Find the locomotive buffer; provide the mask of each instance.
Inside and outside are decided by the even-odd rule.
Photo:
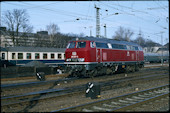
[[[86,84],[86,97],[91,97],[91,99],[96,99],[100,97],[100,87],[99,83],[91,82],[90,84],[90,82]]]

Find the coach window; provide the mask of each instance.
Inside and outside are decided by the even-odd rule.
[[[64,54],[64,60],[65,58],[65,52]]]
[[[31,59],[31,53],[27,53],[27,59]]]
[[[5,59],[5,53],[2,53],[2,59]]]
[[[59,52],[58,57],[59,60],[60,58],[61,60],[62,56]]]
[[[43,53],[43,59],[47,59],[47,53]]]
[[[23,53],[18,53],[18,59],[23,59]]]
[[[14,53],[12,53],[12,59],[16,59],[16,54]]]
[[[35,53],[35,59],[39,59],[40,58],[40,54],[39,53]]]
[[[55,58],[55,54],[53,53],[51,53],[51,59],[54,59]]]

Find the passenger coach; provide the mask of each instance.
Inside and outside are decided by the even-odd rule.
[[[1,52],[0,56],[1,60],[1,66],[7,65],[6,66],[12,65],[21,66],[26,64],[32,61],[39,61],[44,63],[48,65],[53,65],[57,66],[59,64],[63,64],[64,66],[65,52],[65,48],[55,48],[39,47],[10,47],[2,48],[1,46]]]
[[[136,71],[144,65],[144,56],[143,52],[142,47],[135,43],[123,41],[117,41],[109,39],[88,37],[84,38],[80,38],[69,42],[69,43],[65,52],[66,57],[65,61],[66,71],[70,73],[70,75],[75,76],[94,76],[104,74],[110,74],[115,72],[119,69],[123,69],[129,72],[130,71]]]

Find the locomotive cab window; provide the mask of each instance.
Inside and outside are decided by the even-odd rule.
[[[76,48],[85,48],[86,46],[86,42],[76,42]]]
[[[96,46],[95,42],[90,42],[90,46],[91,48],[95,48]]]
[[[75,48],[76,42],[70,42],[67,47],[68,48]]]

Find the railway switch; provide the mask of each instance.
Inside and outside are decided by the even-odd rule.
[[[90,82],[86,84],[86,97],[91,97],[91,99],[96,99],[100,97],[100,87],[99,83]]]
[[[36,74],[37,80],[44,81],[45,81],[45,73],[43,72],[37,72]]]

